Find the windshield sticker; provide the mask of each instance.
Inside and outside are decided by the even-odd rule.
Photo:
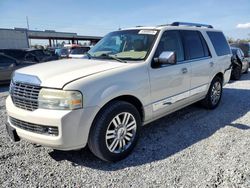
[[[140,30],[138,34],[145,34],[150,35],[154,35],[158,32],[157,31],[153,30]]]

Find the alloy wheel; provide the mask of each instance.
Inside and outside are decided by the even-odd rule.
[[[222,87],[220,82],[218,81],[216,82],[215,82],[212,88],[211,95],[211,101],[213,105],[215,105],[219,102],[221,95]]]
[[[127,112],[122,112],[114,117],[109,124],[108,128],[107,129],[105,139],[107,148],[108,148],[110,152],[115,153],[121,153],[128,149],[129,147],[132,143],[135,137],[137,128],[137,124],[135,118],[131,113]]]

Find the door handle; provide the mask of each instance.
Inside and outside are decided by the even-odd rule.
[[[212,67],[214,66],[214,63],[212,62],[209,63],[211,68]]]
[[[187,68],[182,68],[182,73],[184,74],[188,72]]]

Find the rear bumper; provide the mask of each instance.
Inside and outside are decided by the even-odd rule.
[[[85,147],[87,143],[89,131],[93,120],[95,115],[98,111],[98,107],[91,107],[83,109],[75,110],[71,111],[61,110],[56,110],[38,109],[34,111],[29,111],[18,108],[14,105],[10,97],[6,98],[6,106],[8,117],[8,121],[9,125],[16,129],[17,135],[21,138],[29,141],[30,142],[39,144],[56,149],[61,150],[68,150],[79,149]],[[58,136],[40,134],[31,131],[25,130],[12,124],[10,120],[10,116],[16,119],[26,122],[39,125],[58,127]]]

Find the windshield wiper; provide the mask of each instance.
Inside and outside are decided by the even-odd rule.
[[[104,53],[99,56],[100,57],[108,57],[123,63],[127,63],[127,61],[117,58],[115,55],[111,55],[107,53]]]

